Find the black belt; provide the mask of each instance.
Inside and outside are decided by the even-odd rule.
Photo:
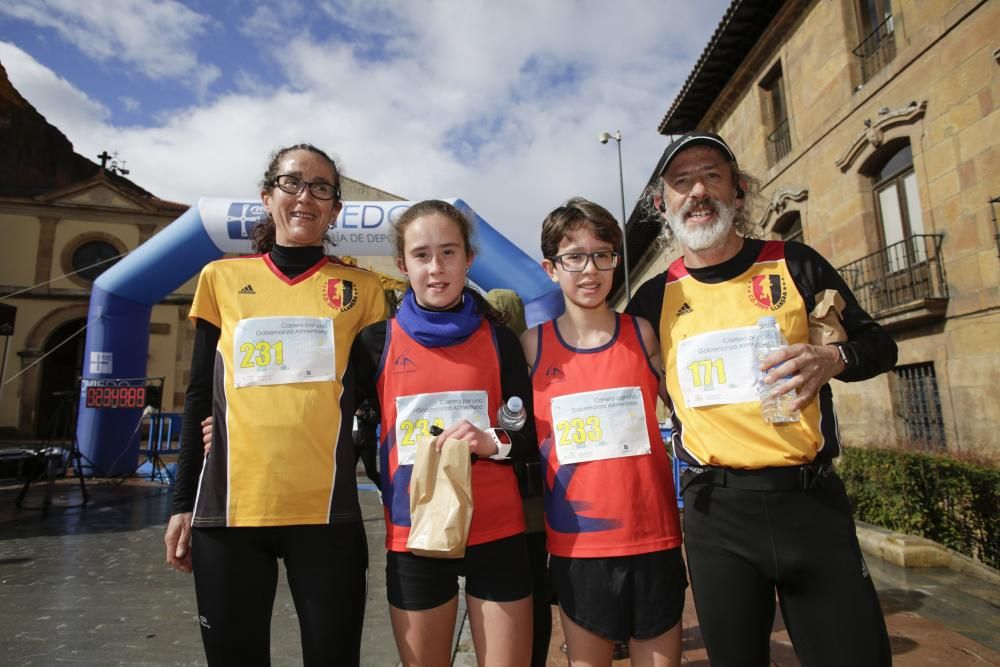
[[[778,467],[746,470],[717,467],[688,467],[683,474],[681,483],[682,491],[692,483],[703,484],[753,491],[801,491],[811,489],[821,480],[834,475],[833,463],[825,462],[793,467]]]

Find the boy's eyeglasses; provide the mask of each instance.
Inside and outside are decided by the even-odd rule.
[[[609,251],[599,251],[590,253],[567,253],[547,258],[554,263],[561,265],[564,270],[571,272],[583,272],[591,260],[599,271],[606,271],[614,269],[618,264],[620,256],[619,252]]]
[[[307,186],[311,194],[315,198],[321,200],[328,200],[340,197],[339,187],[324,181],[320,181],[306,182],[302,179],[296,176],[288,174],[276,176],[273,182],[278,188],[287,193],[296,196],[302,193]]]

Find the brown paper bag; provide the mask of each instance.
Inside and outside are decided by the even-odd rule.
[[[846,342],[848,337],[841,323],[842,315],[845,304],[843,297],[836,290],[827,289],[816,295],[816,305],[809,315],[809,342],[813,345],[824,345],[836,342]]]
[[[410,483],[410,503],[411,525],[406,549],[419,556],[446,558],[459,558],[464,556],[473,512],[471,473],[471,459],[467,442],[451,439],[445,442],[441,452],[436,452],[431,438],[418,438],[416,455]]]

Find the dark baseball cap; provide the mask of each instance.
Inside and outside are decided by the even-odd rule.
[[[730,162],[736,163],[735,155],[723,139],[718,134],[707,132],[690,132],[682,135],[669,144],[659,162],[655,172],[657,178],[661,176],[675,157],[685,150],[695,146],[703,145],[715,148]]]

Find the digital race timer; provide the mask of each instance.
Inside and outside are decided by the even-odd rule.
[[[147,389],[143,386],[92,386],[86,388],[86,398],[85,407],[92,408],[144,408],[147,404]]]
[[[162,378],[133,378],[104,380],[84,379],[82,389],[85,399],[84,408],[107,409],[142,409],[151,405],[158,409],[162,392]]]

